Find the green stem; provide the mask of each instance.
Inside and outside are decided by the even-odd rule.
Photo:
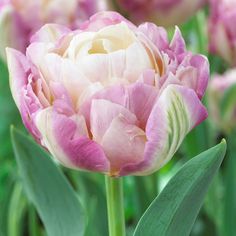
[[[123,193],[123,187],[122,178],[115,178],[107,176],[106,177],[106,186],[107,204],[108,214],[109,234],[111,236],[125,236],[125,222],[124,214]]]

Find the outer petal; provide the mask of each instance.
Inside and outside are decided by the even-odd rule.
[[[157,97],[158,95],[158,90],[152,86],[147,85],[142,83],[137,83],[130,85],[127,89],[128,96],[124,105],[133,113],[135,114],[139,122],[139,127],[141,127],[144,131],[149,116],[154,105]]]
[[[153,23],[142,23],[138,28],[138,30],[145,34],[153,43],[160,51],[167,49],[169,45],[168,36],[166,30],[162,27],[158,27]]]
[[[209,75],[210,77],[209,64],[208,60],[205,56],[199,55],[193,55],[190,61],[190,65],[197,69],[197,86],[195,90],[200,99],[202,98],[206,90],[208,83]]]
[[[9,71],[10,82],[10,86],[13,97],[18,108],[20,107],[20,103],[21,95],[20,91],[27,85],[28,81],[28,74],[30,67],[28,62],[25,56],[20,52],[14,49],[8,48],[6,50],[7,55],[7,59]]]
[[[186,51],[186,47],[185,42],[180,31],[178,27],[176,25],[175,30],[175,32],[172,40],[170,44],[170,47],[173,52],[177,55],[184,53]]]
[[[106,11],[104,12],[99,12],[90,17],[90,19],[84,23],[82,24],[80,28],[85,31],[97,31],[106,26],[111,25],[118,24],[122,22],[126,22],[129,26],[130,28],[135,29],[136,29],[136,26],[131,23],[131,22],[127,20],[122,16],[119,13],[110,11]]]
[[[31,37],[31,43],[36,42],[53,43],[54,43],[64,35],[69,33],[71,30],[64,26],[55,24],[47,24],[42,27]]]
[[[81,106],[80,113],[85,116],[89,128],[90,120],[91,115],[92,117],[91,107],[92,101],[97,100],[108,100],[112,104],[120,105],[125,108],[136,116],[139,122],[139,126],[144,129],[149,116],[155,102],[158,94],[158,90],[154,87],[143,83],[138,82],[128,86],[112,86],[101,90],[96,93],[88,100]],[[104,113],[102,114],[108,114]]]
[[[34,91],[32,83],[33,83],[33,78],[30,74],[29,68],[29,64],[27,60],[23,54],[13,49],[8,48],[7,50],[8,68],[10,68],[9,72],[10,80],[10,86],[13,97],[17,106],[20,111],[23,121],[26,127],[33,135],[36,139],[38,141],[40,137],[40,133],[35,126],[35,120],[34,122],[35,114],[43,107],[39,100]]]
[[[100,143],[103,136],[111,124],[112,120],[117,117],[123,117],[130,123],[135,124],[137,121],[137,117],[124,107],[120,105],[111,102],[107,100],[99,99],[97,100],[92,100],[91,109],[90,119],[91,131],[93,135],[93,139],[99,143]]]
[[[138,163],[143,160],[143,156],[146,140],[146,136],[144,131],[137,126],[131,123],[124,116],[120,116],[113,119],[113,120],[109,128],[106,132],[102,140],[101,144],[105,153],[109,160],[111,165],[110,170],[110,174],[115,176],[119,174],[120,169],[125,165],[132,163]]]
[[[177,85],[169,85],[163,92],[157,101],[151,113],[147,123],[146,129],[147,143],[145,147],[144,159],[141,163],[134,165],[128,165],[121,170],[121,175],[126,175],[130,174],[137,175],[147,175],[157,170],[170,160],[180,145],[185,136],[191,129],[202,121],[207,117],[207,112],[205,108],[202,104],[193,90]]]
[[[68,117],[62,114],[55,113],[52,108],[48,108],[37,114],[37,126],[43,136],[42,140],[42,144],[49,149],[52,154],[54,158],[67,167],[75,169],[84,169],[93,171],[104,172],[108,172],[109,167],[109,163],[101,147],[101,146],[87,137],[87,130],[85,122],[82,116],[75,115],[74,117]]]

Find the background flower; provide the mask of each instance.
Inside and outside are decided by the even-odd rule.
[[[7,52],[12,94],[21,113],[24,124],[40,144],[46,147],[59,162],[68,167],[101,172],[115,176],[132,174],[137,175],[144,175],[152,173],[169,161],[181,143],[186,134],[195,126],[206,118],[207,113],[200,100],[204,93],[208,82],[209,68],[207,59],[200,55],[194,55],[185,49],[185,44],[178,27],[172,40],[169,44],[166,30],[150,23],[145,23],[137,27],[117,13],[113,12],[101,12],[91,17],[90,21],[85,22],[78,31],[73,31],[58,25],[46,25],[32,37],[32,42],[26,52],[26,56],[15,50],[8,48]]]
[[[209,48],[211,52],[219,55],[226,61],[231,65],[236,65],[236,32],[235,28],[236,16],[236,1],[232,0],[210,0],[210,6],[209,29],[209,36],[210,44]]]
[[[226,132],[229,132],[233,130],[236,125],[236,108],[235,104],[236,80],[236,69],[233,69],[226,72],[222,75],[214,75],[212,80],[210,81],[209,88],[209,107],[211,114],[212,119],[214,120],[218,128]]]
[[[153,21],[159,25],[166,26],[173,26],[184,22],[190,17],[199,9],[201,8],[206,1],[204,0],[191,0],[193,1],[185,0],[153,0],[149,1],[145,0],[128,0],[130,1],[122,0],[116,0],[115,3],[120,7],[121,11],[128,15],[132,21],[137,22],[135,23],[140,23],[144,21]]]

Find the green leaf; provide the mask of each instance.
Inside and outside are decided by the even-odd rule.
[[[224,210],[223,225],[224,235],[226,236],[230,236],[235,235],[236,229],[235,218],[236,220],[236,157],[235,155],[236,151],[236,147],[235,132],[233,132],[228,139],[228,146],[226,162],[226,170],[224,178],[224,187],[225,187],[223,203]]]
[[[136,228],[134,235],[137,236],[151,236],[155,235],[172,236],[187,236],[190,232],[204,199],[205,194],[223,159],[226,149],[226,144],[224,140],[221,143],[193,158],[184,165],[168,183],[159,196],[155,199],[141,218]]]
[[[11,131],[13,147],[22,180],[28,196],[35,206],[43,222],[49,236],[78,236],[83,235],[85,222],[84,221],[84,213],[76,194],[60,170],[51,160],[47,153],[30,139],[15,129],[14,127]]]

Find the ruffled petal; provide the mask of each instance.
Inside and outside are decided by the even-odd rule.
[[[103,136],[111,124],[114,118],[119,117],[125,117],[125,118],[128,122],[133,123],[133,124],[137,122],[137,117],[124,107],[118,104],[113,103],[107,100],[99,99],[94,99],[93,101],[92,99],[90,118],[91,131],[93,136],[93,139],[99,143],[101,142]]]
[[[90,19],[82,24],[80,28],[81,30],[86,31],[97,31],[109,25],[113,25],[118,24],[122,22],[124,22],[129,25],[130,28],[135,29],[136,29],[136,26],[119,14],[119,13],[111,11],[106,11],[102,12],[99,12],[90,17]]]
[[[143,160],[143,157],[146,140],[146,136],[144,131],[135,125],[131,123],[123,116],[119,116],[112,120],[111,124],[109,128],[103,137],[101,144],[106,155],[110,162],[110,175],[114,176],[119,175],[119,171],[121,170],[123,166],[133,163],[138,163]]]
[[[144,153],[144,160],[138,164],[134,165],[128,165],[121,170],[121,175],[133,174],[134,175],[145,175],[150,174],[157,170],[170,160],[180,145],[187,133],[194,127],[204,120],[207,116],[207,111],[193,90],[177,85],[169,85],[163,92],[157,101],[151,113],[147,123],[146,130],[147,142]]]
[[[20,52],[14,49],[8,48],[6,50],[7,56],[7,60],[9,71],[10,85],[12,94],[15,102],[18,108],[20,107],[20,102],[22,93],[21,92],[23,88],[27,85],[28,81],[28,74],[30,67],[28,62],[25,56]]]
[[[87,130],[84,118],[82,116],[76,115],[69,117],[62,114],[59,114],[52,109],[54,108],[48,108],[38,113],[37,118],[37,126],[40,131],[42,135],[42,145],[46,147],[52,154],[54,158],[65,166],[70,168],[77,169],[83,169],[93,171],[103,172],[105,173],[109,171],[109,163],[100,145],[88,138]]]
[[[46,24],[37,31],[31,38],[31,43],[35,42],[52,43],[56,43],[63,35],[67,34],[72,31],[68,28],[62,25],[54,24]]]

